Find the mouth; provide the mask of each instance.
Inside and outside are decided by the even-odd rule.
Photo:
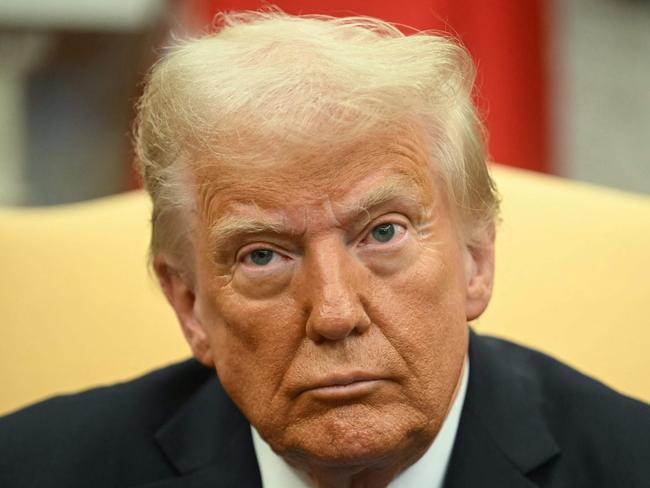
[[[303,393],[325,401],[336,401],[356,399],[367,395],[377,390],[386,380],[382,378],[372,375],[363,373],[346,374],[332,375],[317,381],[312,385],[305,389]]]

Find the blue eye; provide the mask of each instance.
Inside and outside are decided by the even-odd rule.
[[[274,254],[274,251],[267,249],[258,249],[251,252],[249,256],[251,262],[258,266],[264,266],[271,262]]]
[[[375,227],[371,230],[371,234],[376,241],[383,243],[388,242],[394,238],[395,232],[395,225],[391,223],[385,223],[387,224],[382,224]]]

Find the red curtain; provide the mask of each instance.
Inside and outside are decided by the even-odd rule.
[[[338,16],[357,15],[368,15],[422,29],[434,29],[446,31],[459,38],[471,53],[478,66],[476,99],[489,133],[489,147],[491,158],[501,163],[538,171],[550,172],[552,168],[550,158],[551,152],[549,132],[548,87],[546,64],[546,9],[549,3],[542,0],[515,1],[511,0],[411,0],[400,2],[373,0],[322,0],[318,1],[276,0],[273,4],[292,14],[320,13]],[[218,11],[237,10],[254,10],[269,3],[258,0],[204,0],[190,3],[195,10],[194,15],[208,23]]]

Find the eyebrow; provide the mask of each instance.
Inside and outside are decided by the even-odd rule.
[[[370,211],[391,201],[401,198],[405,198],[412,201],[417,204],[422,204],[421,199],[416,190],[418,186],[411,178],[404,176],[393,176],[388,178],[379,186],[374,188],[349,205],[341,207],[345,221],[358,219],[359,214],[366,214],[365,224],[371,219],[370,215]]]
[[[286,233],[286,228],[279,221],[265,218],[237,217],[230,216],[221,219],[211,226],[209,230],[213,245],[216,250],[222,249],[231,238],[238,235],[264,233],[273,233],[277,234]]]
[[[417,204],[421,203],[416,191],[417,185],[411,178],[404,176],[393,176],[388,178],[380,185],[372,189],[350,204],[339,206],[343,215],[341,220],[345,223],[358,220],[360,215],[365,214],[365,218],[362,225],[366,225],[371,219],[370,211],[398,198],[406,198]],[[209,231],[214,248],[217,252],[225,247],[232,237],[241,235],[269,233],[281,235],[295,235],[299,232],[292,231],[279,219],[260,217],[255,218],[242,216],[226,216],[210,227]]]

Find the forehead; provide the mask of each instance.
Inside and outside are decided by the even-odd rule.
[[[280,210],[297,206],[309,206],[346,200],[350,195],[384,184],[387,180],[400,182],[399,186],[410,193],[417,192],[420,200],[431,198],[434,192],[434,183],[425,148],[416,133],[403,131],[394,134],[378,134],[359,143],[343,148],[325,148],[317,154],[302,154],[296,151],[277,152],[273,156],[264,160],[246,160],[235,164],[213,163],[203,164],[195,170],[195,181],[199,183],[196,196],[198,211],[216,216],[231,212],[243,205],[253,205],[259,209]]]

